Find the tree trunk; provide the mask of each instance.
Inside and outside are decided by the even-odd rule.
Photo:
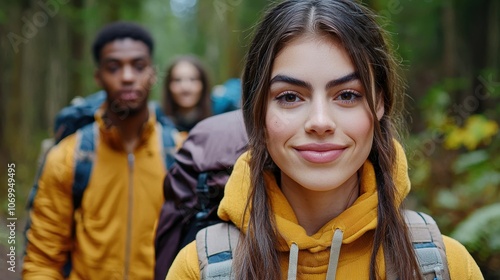
[[[444,0],[443,3],[442,19],[443,35],[443,47],[442,51],[443,57],[443,72],[444,76],[449,78],[456,77],[457,73],[456,68],[456,53],[457,43],[455,23],[455,13],[452,0]]]

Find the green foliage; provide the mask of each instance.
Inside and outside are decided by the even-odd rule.
[[[7,19],[7,17],[4,11],[2,10],[0,10],[0,24],[3,24]]]
[[[494,120],[488,120],[484,115],[472,115],[466,121],[464,127],[459,127],[453,124],[446,127],[445,136],[445,147],[449,149],[457,149],[463,146],[470,150],[474,150],[482,143],[489,144],[493,137],[498,134],[499,126]]]
[[[500,253],[500,235],[498,234],[500,231],[500,203],[497,203],[488,205],[478,209],[475,211],[458,225],[452,233],[451,236],[459,241],[467,247],[471,251],[478,254],[481,259],[485,260],[490,256],[492,252]]]
[[[500,144],[499,126],[496,120],[500,119],[500,111],[489,111],[483,113],[476,111],[458,112],[452,109],[466,102],[451,98],[458,92],[470,88],[470,83],[462,79],[445,79],[430,88],[419,104],[425,129],[417,133],[412,134],[408,142],[413,194],[420,210],[428,212],[434,216],[444,234],[450,234],[467,247],[482,269],[486,279],[495,279],[499,267],[496,264],[500,258],[500,205]],[[490,77],[490,84],[484,86],[483,93],[488,93],[487,102],[495,104],[499,101],[494,88],[494,79]],[[464,96],[465,100],[473,98],[470,94]]]
[[[498,234],[500,231],[500,203],[487,205],[475,211],[469,216],[461,222],[450,235],[466,246],[466,247],[473,256],[481,268],[486,279],[499,279],[500,275],[500,235]]]

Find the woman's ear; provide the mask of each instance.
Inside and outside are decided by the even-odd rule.
[[[379,122],[384,115],[385,111],[384,104],[384,100],[382,94],[381,95],[382,99],[381,97],[377,102],[376,109],[377,120],[378,118]]]

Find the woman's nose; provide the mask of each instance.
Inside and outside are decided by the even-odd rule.
[[[333,109],[331,105],[325,100],[312,101],[305,125],[306,132],[311,133],[315,133],[319,135],[330,134],[335,131],[336,125],[334,118]]]

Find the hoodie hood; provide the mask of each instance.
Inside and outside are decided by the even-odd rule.
[[[321,251],[331,247],[335,230],[340,229],[343,233],[342,244],[349,244],[359,239],[367,232],[376,228],[377,222],[377,206],[378,202],[375,173],[372,163],[367,160],[361,168],[361,176],[360,195],[354,203],[341,214],[326,224],[315,234],[308,236],[304,228],[300,226],[293,210],[270,172],[265,172],[264,177],[271,199],[271,204],[275,217],[277,228],[281,236],[279,251],[289,251],[294,243],[302,250],[307,250],[313,253]],[[249,212],[244,213],[250,187],[250,170],[249,165],[250,155],[247,151],[237,160],[232,174],[226,185],[224,197],[219,207],[218,214],[221,219],[234,223],[242,232],[246,232],[248,225]],[[393,173],[395,184],[398,192],[396,204],[400,204],[410,191],[410,183],[407,170],[407,161],[403,150],[400,144],[395,142],[397,153],[397,159]],[[244,224],[242,218],[245,213]]]

